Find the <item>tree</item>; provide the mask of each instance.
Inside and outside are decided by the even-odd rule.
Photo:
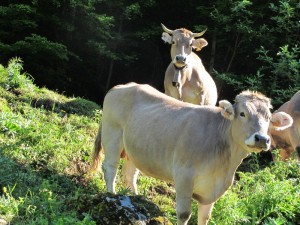
[[[278,98],[278,102],[283,100],[281,91],[284,91],[284,100],[300,86],[295,76],[298,70],[299,24],[299,4],[297,0],[264,1],[250,0],[224,0],[202,1],[190,0],[183,2],[167,0],[163,1],[148,0],[144,1],[114,0],[24,0],[3,0],[0,9],[0,63],[5,63],[11,58],[17,56],[24,60],[25,70],[31,74],[38,85],[62,91],[66,94],[82,96],[101,103],[104,95],[109,88],[116,84],[132,81],[143,83],[148,83],[163,91],[163,79],[165,71],[170,61],[170,46],[163,43],[161,36],[162,31],[160,23],[164,24],[171,29],[184,27],[198,33],[207,27],[207,31],[203,37],[207,40],[209,45],[198,52],[206,68],[217,82],[220,98],[232,98],[242,89],[246,88],[259,90],[273,98]],[[280,82],[284,78],[286,83]],[[288,63],[292,61],[293,67]]]
[[[260,91],[276,100],[273,103],[278,104],[292,96],[295,91],[299,89],[300,85],[299,81],[296,77],[299,72],[299,52],[298,45],[300,36],[299,31],[300,25],[299,21],[300,11],[300,6],[298,1],[291,0],[273,1],[268,1],[268,3],[244,0],[236,0],[232,1],[227,1],[227,5],[222,1],[217,1],[212,5],[210,18],[212,19],[216,32],[216,57],[214,65],[215,75],[223,82],[223,86],[228,90],[228,84],[234,88],[236,93],[247,88]],[[289,89],[289,91],[284,91],[284,97],[282,91]],[[282,82],[283,79],[288,82]]]

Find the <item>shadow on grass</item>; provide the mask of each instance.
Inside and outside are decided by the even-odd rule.
[[[57,113],[64,112],[68,114],[76,114],[82,116],[86,116],[91,117],[95,116],[95,112],[96,110],[100,110],[100,106],[93,102],[85,99],[79,98],[77,98],[63,102],[56,101],[52,99],[48,98],[40,98],[36,99],[32,99],[31,104],[32,107],[41,108],[52,111]]]
[[[134,224],[138,221],[143,221],[143,224],[150,224],[154,225],[171,224],[156,205],[142,196],[113,195],[106,193],[98,193],[98,188],[86,178],[85,174],[68,175],[59,173],[48,166],[46,161],[42,162],[34,162],[24,165],[2,155],[0,147],[0,183],[2,199],[10,199],[11,203],[15,208],[15,214],[10,222],[12,224],[74,224],[94,224],[93,221],[97,224],[107,224],[111,225],[118,224]],[[2,207],[0,210],[0,217],[5,218],[5,212]],[[9,189],[6,193],[3,190]]]

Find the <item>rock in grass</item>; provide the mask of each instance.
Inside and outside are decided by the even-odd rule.
[[[99,194],[91,196],[86,195],[76,200],[76,203],[78,211],[81,215],[89,214],[94,221],[98,224],[107,225],[122,225],[120,224],[129,225],[172,225],[160,210],[157,205],[146,199],[142,196],[137,196],[115,195],[107,193],[99,193]]]

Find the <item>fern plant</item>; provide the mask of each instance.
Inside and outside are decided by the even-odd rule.
[[[31,76],[27,73],[20,73],[23,69],[23,62],[21,58],[16,57],[11,59],[10,59],[8,63],[8,66],[2,70],[1,74],[2,78],[2,85],[6,90],[10,90],[20,88],[28,88],[32,90],[34,87],[33,81]]]
[[[220,73],[215,70],[215,75],[221,80],[233,87],[235,91],[239,92],[245,89],[257,90],[265,94],[273,99],[273,104],[278,107],[278,106],[292,97],[300,88],[300,78],[299,74],[300,70],[300,48],[296,45],[292,47],[285,45],[280,47],[276,55],[272,56],[270,52],[263,47],[257,50],[258,55],[258,59],[263,65],[257,70],[256,74],[240,75],[235,74],[231,73]]]

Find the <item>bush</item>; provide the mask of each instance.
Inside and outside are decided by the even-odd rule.
[[[232,187],[216,204],[213,211],[212,219],[210,224],[222,224],[224,225],[235,224],[296,224],[300,217],[300,191],[299,186],[300,182],[299,175],[299,167],[296,162],[287,163],[279,162],[271,166],[259,171],[256,174],[239,172],[238,174],[240,178]]]
[[[20,73],[23,68],[23,61],[19,58],[15,57],[17,58],[12,58],[9,62],[7,68],[2,67],[0,70],[1,78],[0,80],[2,85],[6,90],[10,90],[20,88],[34,89],[33,81],[27,73]]]

